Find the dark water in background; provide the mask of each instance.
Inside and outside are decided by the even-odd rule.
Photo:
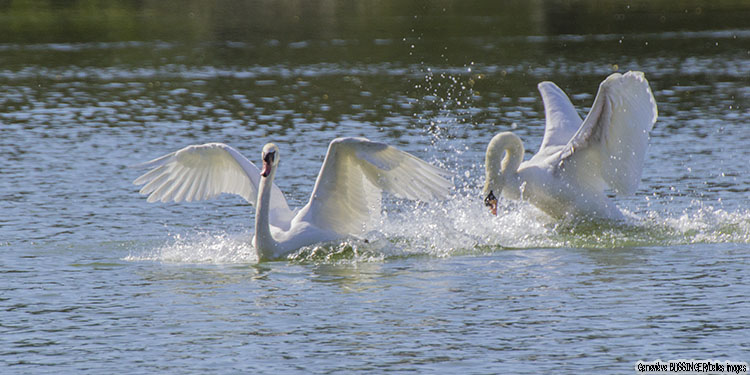
[[[609,373],[628,373],[638,360],[693,358],[748,361],[749,286],[745,276],[750,258],[750,124],[750,6],[743,2],[636,3],[558,2],[290,2],[57,2],[0,2],[0,335],[0,365],[3,373],[93,373],[130,371],[176,373],[297,372],[301,373],[360,372],[577,373],[583,368]],[[307,200],[328,143],[334,137],[355,135],[388,142],[455,171],[458,189],[450,201],[414,210],[410,203],[388,200],[381,226],[367,244],[354,241],[300,250],[287,261],[256,264],[249,241],[254,211],[236,196],[189,204],[147,204],[130,182],[140,173],[129,166],[194,143],[225,141],[256,161],[263,143],[274,141],[283,153],[277,182],[295,207]],[[498,131],[511,130],[522,136],[529,154],[536,152],[543,133],[543,110],[535,84],[552,79],[566,91],[584,115],[600,81],[612,71],[644,70],[660,107],[638,194],[617,200],[637,224],[627,227],[556,225],[528,205],[504,202],[505,213],[490,219],[478,199],[486,142]]]

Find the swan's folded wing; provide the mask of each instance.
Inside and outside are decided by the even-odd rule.
[[[558,86],[551,82],[546,81],[538,84],[538,89],[541,94],[545,109],[545,117],[546,121],[544,137],[540,149],[543,149],[549,146],[561,146],[567,144],[575,133],[577,132],[582,122],[574,107],[567,96]]]
[[[578,131],[566,146],[562,154],[563,164],[581,164],[575,168],[579,173],[596,175],[618,194],[633,194],[639,184],[646,150],[648,146],[649,134],[658,116],[656,103],[648,83],[642,72],[629,72],[623,75],[615,72],[602,82],[591,110]]]
[[[319,227],[343,234],[359,233],[365,230],[368,218],[379,214],[381,191],[386,191],[403,198],[427,201],[445,198],[448,194],[452,183],[443,176],[448,176],[448,172],[433,166],[414,156],[382,143],[373,142],[363,138],[338,138],[331,142],[309,203],[306,209],[307,220]]]
[[[239,195],[252,204],[256,203],[260,172],[256,166],[232,147],[219,143],[192,145],[135,167],[152,169],[136,179],[133,184],[143,185],[139,193],[148,195],[148,202],[191,201],[211,199],[222,193],[226,193]],[[291,220],[292,213],[280,189],[274,184],[271,197],[271,207],[272,215],[287,222]]]

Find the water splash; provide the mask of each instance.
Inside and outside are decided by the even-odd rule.
[[[419,256],[442,257],[489,253],[511,249],[560,248],[615,248],[682,245],[701,243],[750,243],[750,210],[732,212],[698,203],[678,214],[650,211],[637,215],[626,211],[629,221],[616,223],[595,221],[577,222],[556,222],[528,203],[503,201],[498,216],[491,216],[478,198],[468,195],[459,195],[440,203],[430,205],[403,201],[391,202],[389,209],[384,212],[376,229],[360,238],[348,238],[338,242],[307,246],[289,255],[286,260],[296,263],[334,264],[349,263],[382,262],[387,259]],[[152,250],[126,257],[127,261],[156,261],[174,263],[204,263],[215,264],[238,263],[257,263],[257,257],[248,233],[237,234],[197,232],[189,234],[173,235],[169,242]]]
[[[391,216],[381,229],[387,237],[409,238],[408,244],[413,251],[436,256],[447,256],[476,252],[488,252],[507,249],[544,248],[610,248],[648,246],[666,246],[702,243],[750,243],[750,214],[748,210],[732,212],[698,203],[678,214],[653,211],[637,214],[624,210],[628,220],[624,222],[598,221],[555,221],[528,203],[504,201],[498,216],[491,216],[477,197],[461,196],[450,200],[439,206],[423,210],[406,210],[401,214]]]
[[[656,227],[660,224],[669,228],[674,234],[675,244],[688,243],[750,243],[750,210],[740,210],[732,212],[699,202],[695,202],[680,214],[675,216],[665,215],[655,212],[648,212],[648,221],[653,222]]]
[[[250,242],[247,234],[229,234],[223,231],[218,233],[204,232],[199,232],[187,234],[174,234],[169,242],[153,249],[144,251],[140,253],[132,253],[123,259],[129,261],[155,261],[171,263],[206,263],[210,264],[257,263],[258,259],[255,250]]]
[[[329,264],[374,262],[382,261],[388,256],[395,256],[393,244],[383,238],[375,240],[353,239],[348,239],[342,242],[338,243],[318,244],[304,247],[288,256],[287,260],[297,263],[327,263]]]

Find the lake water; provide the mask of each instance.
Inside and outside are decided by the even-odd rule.
[[[510,2],[507,9],[494,9],[487,2],[470,9],[461,2],[426,2],[420,7],[314,2],[309,5],[229,1],[208,7],[199,2],[171,9],[153,3],[130,9],[117,2],[103,2],[103,10],[68,4],[59,9],[8,7],[0,12],[0,94],[0,363],[1,373],[214,373],[633,373],[636,361],[691,359],[750,361],[750,278],[750,26],[746,22],[750,7],[727,0],[714,7],[675,9],[570,9],[553,2]],[[306,203],[329,141],[337,136],[363,136],[392,144],[452,171],[457,187],[449,200],[421,206],[387,197],[380,225],[366,239],[304,248],[282,261],[257,263],[251,246],[255,209],[234,195],[197,203],[148,204],[132,182],[142,171],[127,167],[195,143],[225,142],[258,163],[263,143],[277,142],[283,154],[276,181],[294,207]],[[584,116],[601,80],[614,71],[645,71],[660,109],[638,192],[616,200],[631,219],[630,225],[556,223],[528,204],[502,201],[498,217],[492,217],[482,205],[483,161],[487,142],[497,132],[510,130],[523,137],[529,158],[539,148],[545,116],[535,84],[552,79],[567,92]]]

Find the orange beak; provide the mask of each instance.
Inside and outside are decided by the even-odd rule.
[[[496,216],[497,214],[497,205],[498,201],[491,190],[484,200],[485,206],[489,207],[491,213]]]
[[[272,165],[275,155],[274,153],[267,153],[263,158],[263,163],[261,173],[260,173],[262,177],[268,177],[271,171],[272,167]]]

